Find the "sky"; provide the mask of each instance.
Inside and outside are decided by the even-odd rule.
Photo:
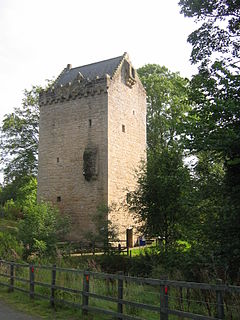
[[[181,15],[177,0],[57,0],[0,0],[0,92],[1,96],[0,123],[5,114],[12,112],[14,107],[20,107],[24,89],[31,89],[31,85],[44,85],[46,79],[52,79],[57,76],[68,63],[75,67],[122,55],[127,51],[133,64],[137,68],[149,63],[164,65],[174,72],[179,71],[183,77],[190,77],[197,70],[189,62],[191,47],[187,42],[187,37],[196,27],[194,21]]]

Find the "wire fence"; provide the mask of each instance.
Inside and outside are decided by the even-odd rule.
[[[54,307],[59,304],[65,304],[72,308],[81,309],[83,314],[94,313],[102,313],[109,317],[117,319],[148,320],[153,320],[158,319],[163,320],[186,319],[207,319],[211,320],[222,319],[239,319],[240,309],[240,287],[223,284],[218,280],[215,285],[211,284],[177,281],[171,281],[162,276],[162,279],[155,279],[125,276],[123,273],[113,274],[100,273],[75,269],[60,268],[55,265],[51,266],[30,265],[0,260],[0,285],[8,288],[9,292],[20,291],[29,295],[30,299],[41,298],[49,301],[52,307]]]

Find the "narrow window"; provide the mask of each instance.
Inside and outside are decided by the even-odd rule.
[[[122,125],[122,132],[126,133],[125,132],[125,125]]]
[[[135,115],[135,111],[133,109],[133,115]]]
[[[131,72],[132,78],[136,79],[135,78],[135,71],[133,67],[131,68]]]
[[[89,119],[89,127],[93,126],[92,125],[92,119]]]
[[[57,163],[59,163],[59,157],[57,157]]]
[[[57,198],[57,202],[61,202],[61,196],[58,196]]]

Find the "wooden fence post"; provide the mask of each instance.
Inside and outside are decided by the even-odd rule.
[[[83,276],[83,284],[82,301],[82,311],[83,315],[87,315],[88,313],[87,306],[88,308],[89,300],[89,296],[86,294],[89,293],[89,273],[88,271],[84,271]]]
[[[34,297],[34,267],[33,265],[29,265],[29,277],[30,283],[29,281],[30,285],[30,292],[29,290],[30,298],[33,299]]]
[[[217,318],[220,319],[224,319],[224,310],[223,295],[221,290],[216,290],[216,294],[217,310]],[[222,281],[221,279],[217,279],[216,281],[217,285],[222,285]]]
[[[168,320],[168,286],[166,285],[160,285],[160,320]],[[161,279],[166,280],[167,278],[166,276]]]
[[[123,272],[119,272],[118,283],[118,299],[121,299],[122,301],[123,297],[123,282],[122,275],[123,277]],[[118,313],[122,314],[123,312],[123,304],[120,302],[118,302],[118,310],[117,308]],[[117,319],[121,319],[123,318],[119,318]]]
[[[55,293],[56,277],[56,266],[55,263],[52,267],[52,272],[51,287],[51,294],[50,301],[51,307],[54,307],[55,306],[54,299]]]
[[[14,290],[14,265],[12,262],[10,265],[10,285],[9,292],[13,292]]]

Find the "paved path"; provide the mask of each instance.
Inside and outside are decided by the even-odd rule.
[[[4,303],[3,304],[0,300],[0,319],[3,320],[40,320],[40,318],[35,317],[27,315],[20,311],[17,311],[13,309],[9,306]]]

